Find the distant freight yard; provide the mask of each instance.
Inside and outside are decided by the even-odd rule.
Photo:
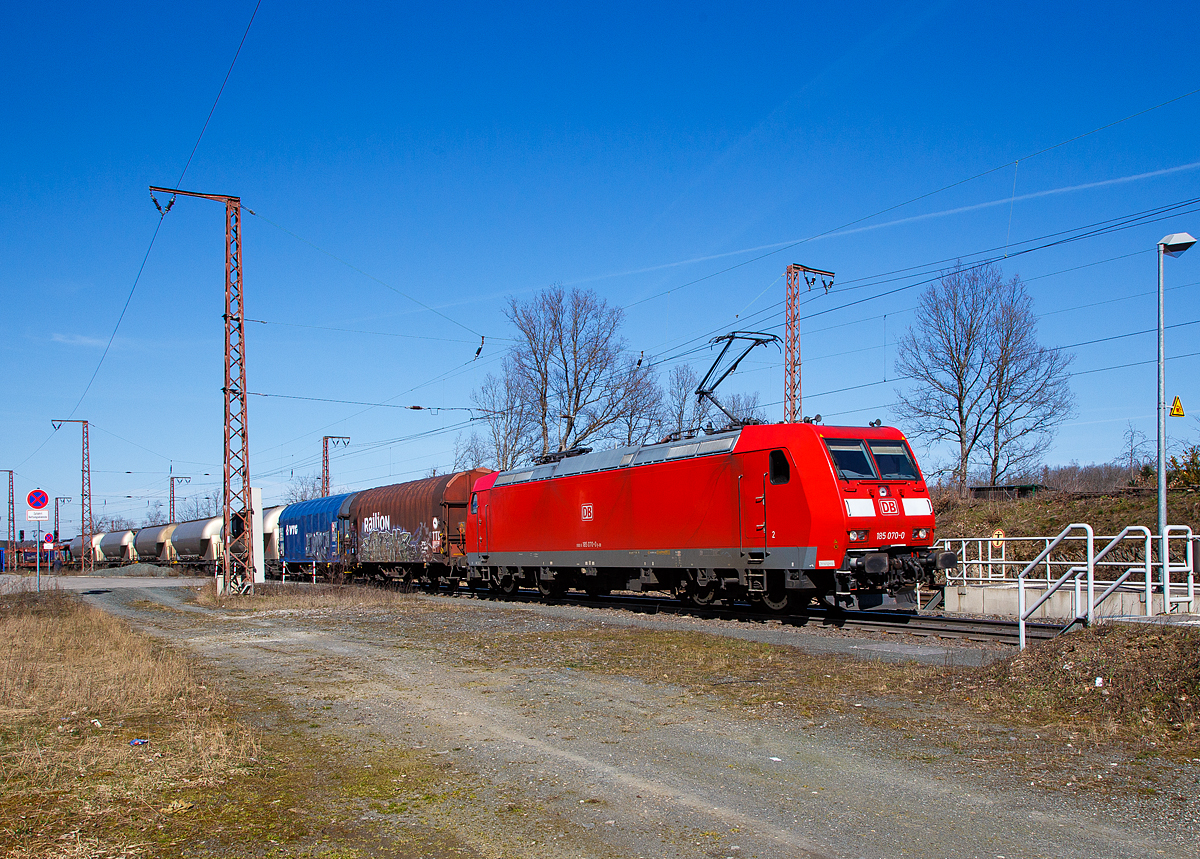
[[[1197,715],[1200,634],[1196,630],[1112,624],[1034,646],[1015,659],[1010,648],[818,628],[632,614],[618,610],[407,595],[376,589],[267,585],[257,595],[218,600],[210,588],[94,589],[84,600],[60,594],[5,597],[1,603],[5,767],[0,838],[6,856],[425,856],[429,857],[1197,856],[1200,769]]]

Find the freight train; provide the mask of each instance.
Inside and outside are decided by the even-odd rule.
[[[803,423],[742,426],[706,435],[608,450],[575,449],[543,457],[533,464],[501,472],[477,469],[301,502],[264,511],[266,567],[270,576],[304,575],[392,580],[429,588],[487,588],[505,595],[527,586],[552,599],[572,588],[598,596],[615,591],[663,591],[696,605],[747,602],[772,612],[799,611],[815,599],[831,605],[911,605],[917,585],[933,586],[958,561],[955,553],[934,551],[935,520],[929,490],[902,432],[890,427],[840,427]],[[131,561],[197,565],[215,570],[221,559],[221,517],[94,537],[94,556],[100,563]]]

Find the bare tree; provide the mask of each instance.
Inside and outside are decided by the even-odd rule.
[[[643,357],[636,360],[627,355],[620,373],[624,390],[623,406],[612,429],[611,437],[617,444],[629,446],[657,440],[662,436],[666,418],[663,401],[663,393],[656,379],[656,374]]]
[[[1032,302],[1019,278],[1015,277],[994,290],[991,318],[988,369],[990,395],[987,407],[989,430],[981,445],[987,456],[991,485],[996,485],[1007,474],[1036,464],[1051,444],[1055,430],[1074,413],[1074,397],[1069,384],[1072,355],[1041,346],[1037,340],[1037,318],[1033,311]]]
[[[739,421],[746,423],[756,422],[761,423],[766,422],[766,412],[759,404],[759,392],[753,392],[748,394],[735,393],[728,396],[724,405]]]
[[[1134,481],[1138,472],[1147,459],[1148,438],[1145,433],[1135,427],[1132,421],[1128,421],[1123,436],[1122,452],[1115,461],[1127,468],[1129,481]]]
[[[305,475],[295,475],[289,481],[287,489],[284,494],[284,502],[290,504],[310,500],[322,497],[322,480],[320,474],[314,473]]]
[[[181,521],[191,520],[214,517],[223,511],[223,500],[220,488],[215,488],[209,492],[185,498],[177,505],[178,514]]]
[[[145,516],[145,525],[158,525],[166,523],[167,517],[161,500],[155,500]]]
[[[699,383],[699,377],[689,363],[672,367],[667,387],[665,409],[668,432],[680,437],[698,432],[701,425],[709,416],[711,408],[709,401],[696,398],[695,391]]]
[[[530,387],[526,369],[512,354],[505,358],[501,376],[488,375],[479,389],[472,394],[472,401],[483,413],[488,434],[478,443],[485,456],[476,456],[479,464],[486,462],[501,470],[507,470],[532,455],[540,440],[537,436],[539,424],[537,417],[542,407],[539,401],[530,401]]]
[[[505,370],[521,402],[528,408],[540,439],[540,451],[543,456],[553,449],[563,451],[600,439],[622,437],[615,427],[637,401],[639,414],[648,414],[643,397],[630,398],[630,384],[644,393],[648,369],[626,363],[625,342],[619,332],[623,317],[621,308],[611,307],[592,290],[564,289],[555,285],[540,292],[527,302],[510,299],[507,315],[519,332],[519,343],[510,352],[511,361]],[[633,420],[625,437],[633,437],[645,420]]]
[[[135,523],[126,517],[116,514],[109,515],[105,514],[96,518],[94,529],[95,533],[108,533],[120,531],[131,530],[137,527]]]
[[[965,267],[961,265],[946,273],[920,297],[916,322],[898,341],[897,371],[915,384],[898,392],[898,414],[912,435],[933,442],[951,442],[956,449],[950,472],[952,481],[962,494],[974,462],[981,460],[992,486],[1005,475],[1034,468],[1049,444],[1057,427],[1072,414],[1074,400],[1068,384],[1071,356],[1038,345],[1032,303],[1018,276],[1005,283],[998,267],[988,264]]]
[[[523,341],[509,352],[505,376],[506,387],[529,408],[541,435],[541,451],[543,455],[550,451],[553,424],[557,422],[557,416],[552,418],[552,378],[556,336],[561,336],[564,292],[560,287],[552,287],[536,294],[529,302],[521,303],[511,297],[507,314],[510,320],[517,328]]]
[[[461,433],[456,436],[454,446],[454,454],[453,471],[471,470],[482,467],[492,467],[492,458],[486,442],[478,433],[473,432],[470,436],[464,439]]]
[[[908,329],[897,344],[896,372],[916,383],[908,390],[898,390],[897,413],[913,435],[934,442],[952,441],[958,449],[951,472],[951,480],[963,494],[975,449],[987,427],[989,327],[989,298],[999,281],[999,272],[983,268],[957,267],[927,289],[918,302],[916,324]]]

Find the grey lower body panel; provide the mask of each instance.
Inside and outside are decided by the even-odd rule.
[[[556,570],[587,577],[599,571],[625,570],[648,585],[656,582],[665,584],[689,571],[699,571],[698,579],[717,581],[724,579],[732,580],[735,573],[739,584],[748,585],[751,579],[760,578],[769,571],[784,571],[781,577],[785,588],[817,588],[808,574],[815,571],[817,547],[772,547],[765,550],[748,550],[736,548],[721,548],[658,550],[612,550],[580,549],[574,550],[467,553],[467,561],[471,568],[504,568],[538,572],[543,578],[555,576]],[[715,570],[729,571],[725,576],[713,575]]]
[[[590,549],[477,553],[467,553],[467,559],[470,566],[539,567],[573,567],[699,569],[755,567],[762,569],[815,569],[817,547],[771,547],[766,549],[713,548],[673,550],[600,550]]]

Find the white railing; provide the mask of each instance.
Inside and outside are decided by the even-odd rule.
[[[1189,526],[1167,526],[1164,533],[1163,544],[1163,553],[1168,562],[1162,566],[1161,575],[1164,613],[1170,613],[1173,605],[1187,604],[1189,612],[1196,609],[1195,594],[1195,539]],[[1173,534],[1186,540],[1186,560],[1182,563],[1170,564],[1170,541]],[[1183,595],[1175,596],[1175,590],[1184,590]]]
[[[1017,584],[1020,647],[1025,647],[1025,621],[1069,582],[1074,585],[1073,622],[1095,623],[1096,609],[1138,573],[1145,615],[1152,616],[1156,569],[1164,614],[1179,605],[1195,606],[1194,544],[1197,538],[1189,526],[1167,526],[1156,560],[1155,537],[1146,526],[1128,526],[1114,537],[1097,537],[1087,523],[1073,523],[1055,537],[947,539],[940,541],[944,550],[957,552],[960,560],[957,570],[948,571],[947,586]],[[1045,589],[1031,607],[1026,605],[1026,587],[1034,584]],[[1025,560],[1036,546],[1041,550],[1030,560]],[[1097,553],[1096,540],[1107,541]]]

